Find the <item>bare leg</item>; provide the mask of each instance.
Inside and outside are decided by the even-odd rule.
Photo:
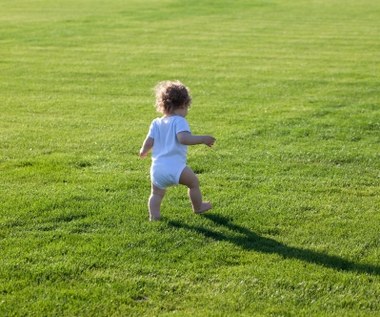
[[[209,202],[203,202],[202,199],[202,195],[199,186],[199,182],[198,178],[195,174],[189,167],[185,167],[180,177],[179,183],[188,187],[188,191],[189,197],[191,201],[193,209],[194,212],[199,214],[205,212],[213,207],[211,205]]]
[[[152,184],[151,194],[150,196],[148,205],[149,209],[149,216],[150,221],[160,220],[160,208],[162,200],[165,194],[165,190],[159,188]]]

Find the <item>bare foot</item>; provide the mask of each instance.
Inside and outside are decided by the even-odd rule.
[[[203,202],[200,209],[196,211],[193,212],[197,214],[202,214],[206,212],[212,208],[212,205],[208,202]]]
[[[160,220],[160,211],[149,211],[149,220],[152,221],[156,221]]]

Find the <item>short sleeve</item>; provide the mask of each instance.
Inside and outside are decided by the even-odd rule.
[[[151,139],[155,139],[156,131],[156,127],[155,120],[153,120],[150,125],[149,130],[147,136],[148,137],[153,138]]]
[[[191,132],[190,127],[186,119],[182,117],[178,117],[178,119],[175,126],[175,133],[177,134],[181,132]]]

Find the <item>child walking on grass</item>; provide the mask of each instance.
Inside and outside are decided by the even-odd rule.
[[[145,157],[152,148],[152,162],[150,171],[151,179],[151,193],[148,204],[150,220],[152,221],[160,219],[160,207],[167,187],[180,184],[184,185],[188,187],[188,192],[194,213],[199,214],[203,213],[212,208],[210,202],[203,202],[198,178],[192,170],[186,165],[188,145],[204,144],[210,147],[214,144],[216,138],[206,135],[198,136],[192,134],[188,123],[185,118],[191,103],[191,99],[188,88],[178,81],[168,81],[159,83],[155,88],[156,96],[156,109],[164,115],[160,118],[154,119],[150,126],[148,134],[140,150],[140,159]]]

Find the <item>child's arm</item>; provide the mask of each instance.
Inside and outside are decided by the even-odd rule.
[[[206,135],[201,136],[193,135],[189,132],[181,132],[177,134],[178,141],[182,144],[185,145],[189,145],[204,144],[210,147],[213,145],[216,139],[214,137]]]
[[[139,154],[140,158],[145,158],[149,152],[152,148],[154,143],[154,139],[150,137],[147,137],[144,141],[144,142],[140,150]]]

